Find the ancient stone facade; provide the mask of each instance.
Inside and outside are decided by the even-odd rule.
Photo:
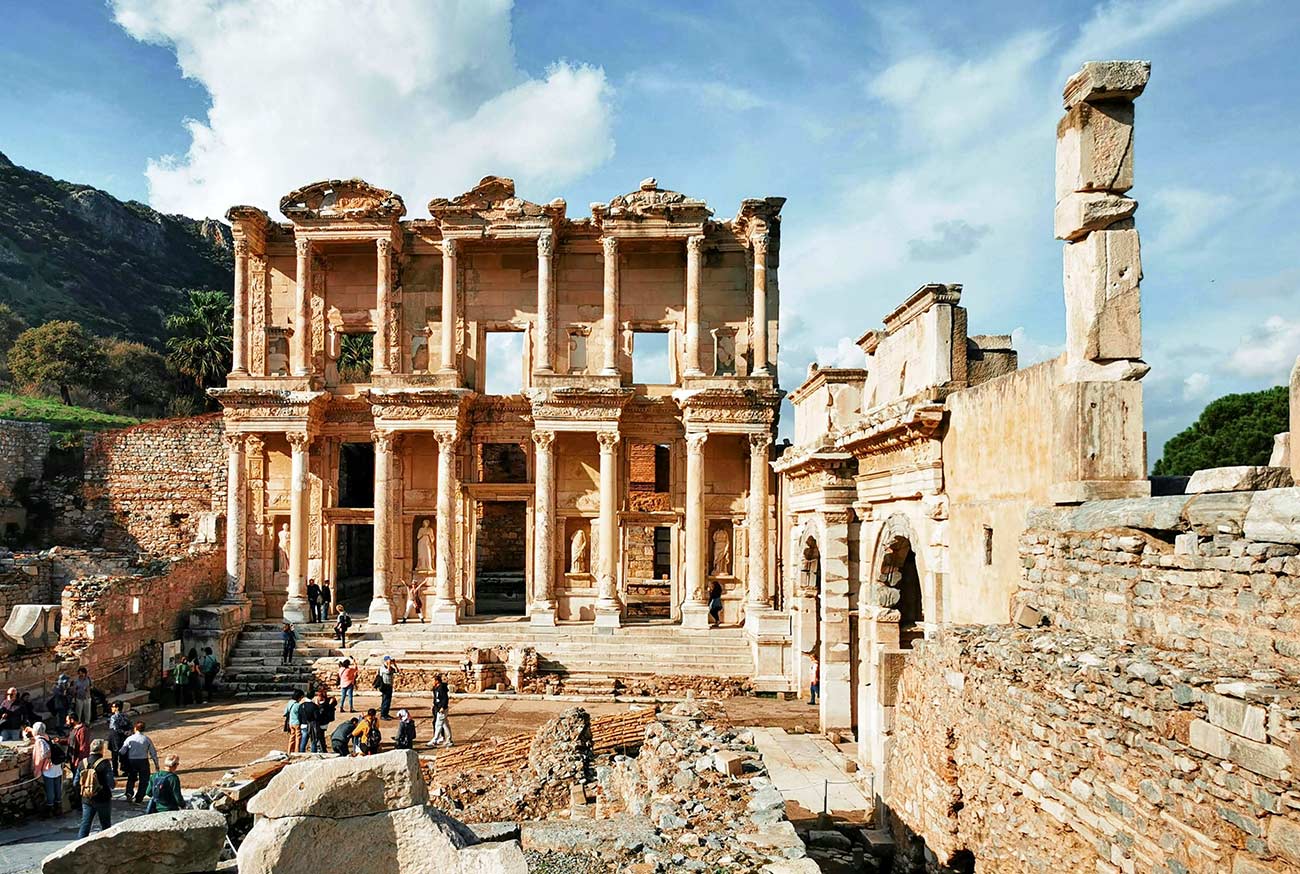
[[[12,544],[28,522],[26,511],[22,504],[22,491],[41,480],[50,446],[50,428],[48,424],[0,420],[0,458],[4,458],[4,464],[0,466],[0,537]]]

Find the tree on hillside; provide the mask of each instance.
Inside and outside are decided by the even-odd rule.
[[[8,370],[7,359],[8,353],[18,336],[29,327],[26,321],[11,308],[8,304],[0,303],[0,375],[6,374]]]
[[[140,343],[117,339],[105,339],[100,342],[107,363],[102,388],[103,399],[111,412],[143,417],[159,415],[165,410],[177,387],[177,377],[169,368],[167,361],[161,354]]]
[[[33,386],[52,384],[57,386],[62,400],[66,404],[71,403],[70,390],[73,386],[94,387],[104,374],[104,357],[98,341],[83,329],[81,325],[72,321],[52,321],[35,328],[28,329],[19,334],[9,351],[8,358],[10,369],[16,382]]]
[[[232,353],[232,300],[222,292],[210,290],[189,290],[184,308],[166,319],[168,360],[178,371],[191,379],[200,395],[208,387],[218,384],[230,370]]]
[[[1162,458],[1157,461],[1153,469],[1154,475],[1187,476],[1200,469],[1219,467],[1267,464],[1276,434],[1288,430],[1289,400],[1287,387],[1279,386],[1258,392],[1226,395],[1208,404],[1195,423],[1166,442]]]

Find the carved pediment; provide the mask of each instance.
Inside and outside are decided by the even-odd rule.
[[[732,222],[733,231],[739,236],[745,237],[751,234],[768,232],[779,220],[781,210],[787,198],[776,196],[769,196],[761,198],[747,198],[742,201],[736,216]]]
[[[452,199],[436,198],[429,201],[428,208],[432,217],[441,223],[454,225],[483,224],[490,226],[554,226],[565,217],[566,204],[563,199],[556,199],[547,204],[539,204],[516,197],[514,180],[505,177],[487,175],[473,189]]]
[[[360,179],[321,181],[296,190],[284,196],[280,202],[280,212],[290,219],[348,219],[357,220],[376,219],[397,220],[405,214],[406,209],[401,197],[390,191],[378,188]]]
[[[705,201],[659,187],[654,177],[642,181],[637,191],[614,197],[608,204],[592,204],[593,215],[598,219],[626,220],[657,219],[673,223],[702,223],[713,214]]]

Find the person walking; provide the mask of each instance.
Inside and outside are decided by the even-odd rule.
[[[180,761],[179,756],[172,754],[163,761],[164,769],[155,773],[151,779],[148,792],[150,799],[145,811],[146,814],[160,812],[176,811],[185,809],[186,805],[182,792],[179,777],[177,773]]]
[[[184,657],[177,657],[171,671],[172,684],[175,691],[176,703],[178,707],[191,703],[189,697],[191,665]]]
[[[199,657],[196,649],[192,648],[189,653],[186,660],[189,667],[189,672],[187,676],[187,691],[192,704],[202,703],[202,675]]]
[[[326,579],[322,582],[320,593],[321,616],[320,621],[327,621],[333,614],[330,581]]]
[[[10,687],[6,692],[4,699],[0,703],[0,741],[9,742],[19,741],[22,737],[22,731],[26,723],[24,711],[16,687]]]
[[[306,588],[306,593],[309,609],[309,622],[314,623],[322,620],[320,609],[320,588],[314,578],[309,578]]]
[[[301,690],[295,689],[292,694],[291,699],[286,705],[284,713],[284,731],[289,734],[287,752],[291,753],[300,752],[300,746],[302,742],[302,730],[300,718],[301,704],[304,694]]]
[[[351,717],[340,724],[332,733],[330,737],[332,751],[339,757],[345,757],[349,755],[349,741],[359,722],[358,717]]]
[[[358,675],[358,667],[348,659],[341,659],[339,673],[340,697],[339,706],[340,713],[346,710],[356,713],[354,696],[355,692],[355,686]]]
[[[337,701],[326,694],[323,688],[317,690],[316,703],[317,714],[314,723],[314,731],[312,745],[312,752],[327,752],[326,740],[328,736],[328,726],[336,719],[337,709]]]
[[[816,705],[818,696],[820,691],[820,667],[818,653],[814,652],[809,655],[810,662],[809,677],[809,687],[810,695],[809,706]]]
[[[71,706],[70,695],[71,697],[70,681],[66,674],[62,674],[57,680],[46,707],[51,716],[51,727],[55,733],[61,733],[66,724],[66,718]]]
[[[296,636],[293,627],[290,623],[284,622],[281,633],[282,647],[281,665],[287,665],[291,664],[296,644]]]
[[[315,736],[315,725],[318,714],[318,707],[314,697],[305,697],[298,705],[298,718],[300,725],[298,752],[307,752],[310,747],[310,752],[318,752]]]
[[[334,627],[334,631],[340,642],[340,648],[346,650],[347,646],[347,634],[353,620],[346,610],[343,604],[336,604],[336,619]]]
[[[108,829],[111,824],[111,810],[112,794],[115,787],[116,777],[114,765],[106,754],[107,745],[103,739],[95,739],[91,744],[91,759],[89,767],[85,770],[77,784],[81,798],[81,820],[78,839],[89,836],[94,819],[98,817],[101,831]]]
[[[220,662],[215,656],[211,647],[205,647],[203,656],[200,664],[203,680],[204,701],[210,703],[213,699],[216,679],[221,669]]]
[[[118,700],[111,703],[111,711],[108,721],[108,728],[107,747],[111,756],[111,765],[115,777],[122,777],[125,770],[125,763],[120,753],[123,743],[133,730],[131,722],[124,712],[124,706],[122,701]]]
[[[81,770],[87,763],[90,756],[91,746],[88,726],[79,719],[76,714],[71,713],[67,715],[68,737],[67,747],[69,762],[73,770],[73,780],[76,784],[79,780]]]
[[[50,739],[44,722],[37,721],[31,726],[28,733],[33,742],[32,757],[33,773],[41,776],[44,788],[47,818],[56,816],[61,812],[63,772],[62,763],[63,751]]]
[[[381,694],[380,718],[386,720],[393,719],[390,711],[396,674],[400,672],[396,660],[387,655],[383,657],[382,665],[376,673],[375,685]]]
[[[432,708],[434,717],[434,725],[432,737],[428,744],[429,747],[446,746],[453,746],[453,740],[448,720],[449,702],[449,688],[442,674],[437,672],[432,694],[433,698]]]
[[[72,709],[81,725],[89,725],[92,720],[92,692],[93,684],[89,677],[87,668],[81,666],[77,671],[77,677],[72,683]]]
[[[352,733],[358,752],[364,755],[376,755],[380,750],[382,739],[379,724],[379,719],[374,708],[370,708],[354,729]]]
[[[134,731],[124,742],[119,752],[119,757],[125,761],[127,774],[123,797],[138,804],[143,801],[150,778],[150,760],[156,770],[158,766],[158,754],[150,738],[144,734],[145,724],[142,720],[134,723]]]
[[[395,749],[413,749],[416,738],[416,729],[415,724],[406,709],[399,709],[398,714],[399,722],[394,743]]]
[[[720,582],[714,580],[710,588],[708,607],[708,624],[712,627],[718,627],[721,623],[721,616],[723,607],[722,602],[723,588]]]

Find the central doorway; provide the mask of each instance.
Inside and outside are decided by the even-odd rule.
[[[475,615],[525,615],[527,606],[526,589],[527,549],[527,501],[488,500],[476,504]]]
[[[336,572],[338,577],[334,594],[335,601],[345,604],[349,611],[365,613],[369,607],[373,592],[373,578],[374,556],[373,526],[369,524],[337,524],[336,529]]]

